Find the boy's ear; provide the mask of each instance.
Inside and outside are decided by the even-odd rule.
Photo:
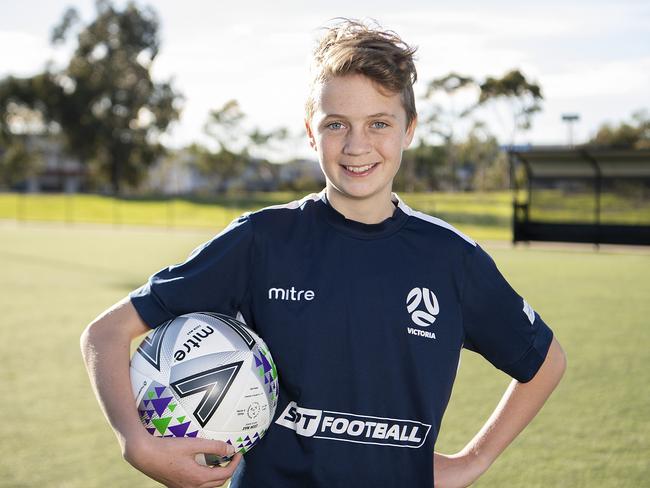
[[[306,118],[304,122],[306,131],[310,146],[315,150],[317,150],[317,148],[315,138],[312,130],[310,121]]]
[[[407,128],[403,142],[403,150],[407,150],[410,145],[413,139],[415,130],[417,125],[417,117],[411,121],[411,122]]]

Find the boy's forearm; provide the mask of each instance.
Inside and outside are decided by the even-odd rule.
[[[124,454],[128,437],[135,438],[145,433],[134,406],[134,402],[123,401],[133,396],[130,380],[129,365],[131,340],[136,336],[147,331],[147,327],[142,323],[130,302],[125,299],[114,306],[90,324],[83,333],[81,339],[81,349],[90,380],[100,405],[111,426],[115,432]]]
[[[461,452],[465,455],[475,459],[486,470],[502,452],[531,421],[542,407],[559,382],[566,368],[566,357],[559,343],[554,338],[548,351],[546,359],[533,379],[526,383],[513,380],[504,394],[496,408],[488,420],[477,434],[465,447]]]

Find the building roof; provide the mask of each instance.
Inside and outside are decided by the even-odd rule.
[[[626,149],[591,146],[577,146],[573,147],[563,146],[531,146],[510,148],[506,151],[513,157],[523,163],[531,177],[536,178],[594,178],[600,175],[604,178],[650,178],[650,149]]]

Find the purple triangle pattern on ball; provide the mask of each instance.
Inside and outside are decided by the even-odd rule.
[[[166,397],[164,398],[152,399],[151,401],[158,416],[161,417],[165,411],[167,407],[173,398],[171,397]]]
[[[177,403],[173,402],[174,398],[168,388],[154,381],[145,393],[143,398],[138,407],[138,411],[140,419],[148,432],[152,435],[159,437],[198,437],[198,426],[193,426],[193,422],[189,421]]]
[[[174,436],[179,437],[184,437],[190,425],[190,421],[174,426],[169,426],[168,429],[172,432]]]
[[[233,441],[232,439],[228,439],[226,442],[231,445],[235,447],[236,452],[240,452],[244,454],[254,447],[264,434],[264,430],[260,433],[256,432],[251,436],[239,437]]]

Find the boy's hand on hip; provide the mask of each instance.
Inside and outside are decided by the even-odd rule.
[[[123,455],[125,459],[136,468],[148,476],[170,488],[205,488],[220,487],[232,476],[242,457],[238,452],[226,467],[211,467],[200,465],[195,459],[196,454],[207,453],[223,456],[232,455],[232,446],[221,441],[196,438],[159,438],[151,436],[147,437],[143,436],[138,439],[137,443],[130,445],[126,442]]]

